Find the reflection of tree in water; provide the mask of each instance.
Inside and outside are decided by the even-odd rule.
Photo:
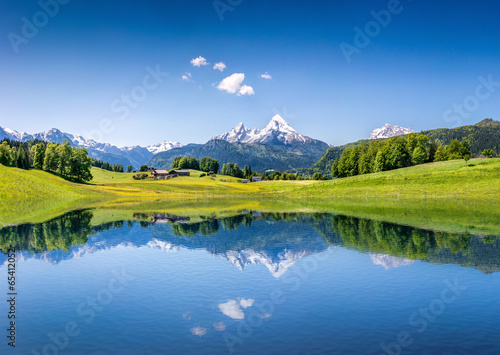
[[[123,228],[124,221],[116,221],[93,227],[91,225],[91,220],[93,215],[91,211],[74,211],[57,218],[38,224],[25,224],[16,226],[12,226],[0,229],[0,250],[5,253],[10,248],[14,248],[35,253],[50,250],[62,250],[66,252],[74,245],[81,245],[86,244],[89,236],[98,232],[114,228]]]
[[[69,251],[71,246],[86,244],[90,235],[106,230],[123,228],[125,223],[129,229],[138,221],[142,227],[146,228],[167,223],[171,227],[175,237],[191,237],[181,242],[189,244],[188,240],[196,236],[216,236],[209,239],[204,238],[194,241],[211,250],[226,251],[232,250],[237,251],[250,248],[259,249],[273,248],[277,243],[285,246],[294,245],[294,249],[309,248],[304,244],[311,243],[314,238],[300,240],[304,227],[313,227],[329,245],[341,246],[366,252],[383,254],[440,263],[452,263],[477,268],[486,272],[500,271],[500,238],[492,236],[477,237],[466,233],[462,234],[430,231],[389,223],[359,218],[326,214],[277,213],[262,213],[247,211],[241,214],[217,219],[211,216],[203,216],[193,223],[190,218],[158,213],[154,214],[134,214],[135,221],[115,221],[91,227],[92,211],[75,211],[43,223],[12,226],[0,229],[0,249],[5,253],[10,247],[34,253],[53,250]],[[251,228],[253,223],[258,220],[273,224],[283,221],[291,222],[295,229],[288,229],[282,233],[266,233],[270,229],[259,223],[258,233],[253,233],[250,238],[237,238],[241,233],[221,235],[220,230],[233,231],[239,228]],[[170,241],[175,244],[175,240]]]
[[[345,245],[353,247],[360,250],[378,253],[383,253],[415,259],[422,259],[428,256],[429,252],[437,248],[443,249],[445,248],[454,253],[465,252],[469,246],[471,237],[468,233],[459,234],[440,232],[436,232],[400,225],[378,221],[344,216],[332,216],[332,227],[335,233],[340,235]]]

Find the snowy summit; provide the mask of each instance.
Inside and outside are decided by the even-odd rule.
[[[388,138],[396,136],[403,135],[416,132],[409,128],[405,128],[398,126],[394,126],[386,123],[382,128],[377,128],[372,131],[370,135],[369,139],[379,139]]]
[[[313,140],[311,138],[301,135],[284,120],[281,116],[277,114],[270,121],[264,129],[247,129],[242,122],[233,128],[228,132],[212,138],[212,139],[223,140],[233,143],[256,143],[265,144],[274,142],[284,144],[305,143]]]

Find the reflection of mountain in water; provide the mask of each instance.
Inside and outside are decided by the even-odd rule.
[[[250,214],[218,219],[210,219],[190,225],[173,225],[173,234],[168,232],[172,226],[163,224],[154,224],[149,227],[152,235],[157,239],[189,249],[204,249],[218,257],[229,261],[239,269],[251,264],[262,264],[266,266],[274,277],[280,277],[297,261],[303,257],[326,250],[328,246],[323,239],[310,224],[312,217],[296,215],[277,215],[263,214],[255,217]],[[209,231],[213,231],[215,235],[207,237]]]
[[[375,265],[381,265],[386,269],[397,268],[403,266],[407,266],[412,264],[416,261],[405,258],[397,257],[387,254],[382,254],[370,253],[370,258]]]
[[[242,269],[251,264],[261,264],[267,267],[274,277],[280,277],[295,263],[303,257],[324,251],[331,245],[344,247],[368,253],[373,263],[388,268],[410,265],[416,260],[435,263],[451,263],[475,268],[487,273],[500,271],[500,238],[484,237],[427,231],[399,225],[358,218],[320,214],[253,213],[249,211],[240,215],[218,219],[202,217],[193,222],[189,219],[165,214],[135,214],[140,223],[119,221],[91,227],[92,211],[77,211],[41,224],[13,226],[0,229],[0,248],[4,253],[10,245],[19,250],[17,260],[36,259],[51,263],[55,263],[122,246],[131,247],[148,247],[167,252],[176,252],[182,249],[203,249],[215,256],[230,262],[237,268]],[[0,252],[0,263],[6,263],[6,256]]]

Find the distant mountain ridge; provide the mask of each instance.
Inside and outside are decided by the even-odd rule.
[[[374,129],[371,133],[369,139],[381,139],[390,138],[396,136],[403,135],[411,133],[416,133],[410,128],[406,128],[395,125],[391,125],[386,123],[383,127]]]
[[[198,158],[208,157],[219,160],[220,165],[230,162],[235,163],[239,166],[250,165],[254,171],[262,172],[271,169],[282,171],[309,167],[318,159],[329,146],[327,143],[302,135],[293,128],[279,115],[274,115],[264,129],[247,129],[242,122],[228,132],[214,137],[206,143],[201,145],[193,144],[157,154],[150,160],[149,165],[158,168],[170,168],[175,156],[192,156]]]
[[[7,128],[0,127],[0,140],[7,139],[25,142],[31,140],[37,139],[55,143],[62,143],[65,139],[69,141],[73,147],[86,148],[90,156],[96,159],[113,163],[121,164],[125,167],[131,164],[134,168],[138,168],[143,164],[147,163],[156,153],[183,146],[178,142],[166,141],[162,143],[158,143],[148,147],[134,146],[121,148],[107,143],[100,143],[90,139],[86,139],[82,136],[63,132],[55,128],[42,132],[32,134],[24,132],[20,132]]]

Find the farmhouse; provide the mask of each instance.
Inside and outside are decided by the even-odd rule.
[[[152,168],[150,169],[151,173],[151,178],[156,179],[154,180],[170,178],[171,177],[170,174],[167,170],[159,170]]]
[[[252,176],[251,181],[254,182],[260,182],[262,181],[262,177],[258,176]]]
[[[178,176],[190,176],[190,171],[188,170],[173,170],[169,173],[174,174],[176,174]]]

